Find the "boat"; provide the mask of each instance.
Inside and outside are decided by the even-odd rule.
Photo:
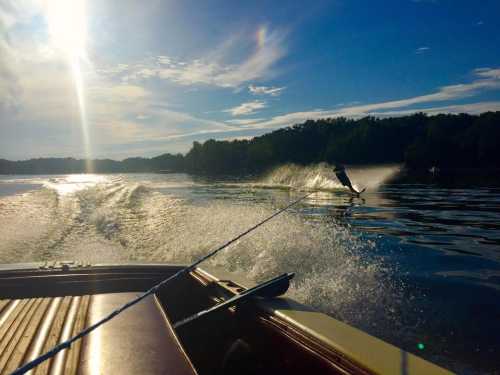
[[[446,370],[285,296],[290,276],[285,274],[276,288],[250,295],[256,286],[244,277],[206,266],[200,266],[184,273],[139,302],[114,317],[65,349],[51,356],[31,370],[31,374],[283,374],[451,374]],[[8,374],[45,353],[57,344],[68,339],[158,283],[184,269],[184,265],[166,264],[88,264],[77,262],[47,262],[39,263],[4,265],[0,266],[0,373]]]

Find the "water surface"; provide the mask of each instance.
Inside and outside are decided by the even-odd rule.
[[[295,208],[272,221],[215,258],[212,263],[236,272],[243,272],[252,279],[261,280],[285,271],[297,273],[290,295],[297,299],[392,343],[460,373],[494,373],[499,365],[500,297],[500,189],[495,187],[443,187],[438,184],[390,183],[397,167],[363,168],[351,169],[350,173],[357,187],[369,186],[367,191],[361,198],[354,198],[339,186],[327,165],[306,168],[285,166],[263,177],[242,180],[198,178],[182,174],[82,175],[48,176],[0,176],[0,263],[70,259],[94,262],[128,262],[132,261],[189,262],[204,254],[311,189],[320,189]]]

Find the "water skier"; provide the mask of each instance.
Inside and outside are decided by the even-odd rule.
[[[335,164],[335,166],[334,171],[338,179],[341,183],[344,186],[348,187],[350,191],[354,194],[358,196],[366,189],[364,189],[360,191],[355,190],[345,170],[345,167],[341,164]]]

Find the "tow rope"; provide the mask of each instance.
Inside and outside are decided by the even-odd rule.
[[[135,298],[115,310],[95,323],[86,328],[67,340],[62,342],[55,346],[50,350],[15,370],[11,375],[17,375],[24,374],[45,361],[53,357],[58,353],[63,350],[70,348],[71,344],[84,337],[97,328],[121,313],[144,299],[150,295],[155,293],[164,285],[178,277],[193,270],[197,266],[215,255],[232,244],[264,224],[272,219],[300,202],[317,191],[311,191],[300,198],[294,201],[238,235],[210,252],[206,255],[178,271],[171,276],[163,280]]]

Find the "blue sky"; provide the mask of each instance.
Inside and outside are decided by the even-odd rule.
[[[500,110],[500,2],[491,0],[472,1],[466,0],[343,0],[298,2],[288,1],[205,1],[51,0],[0,0],[0,158],[19,159],[44,156],[107,157],[119,159],[130,156],[152,156],[167,152],[186,152],[194,140],[248,138],[310,119],[341,116],[357,118],[368,115],[393,116],[420,111],[431,113],[478,113],[489,110]]]

